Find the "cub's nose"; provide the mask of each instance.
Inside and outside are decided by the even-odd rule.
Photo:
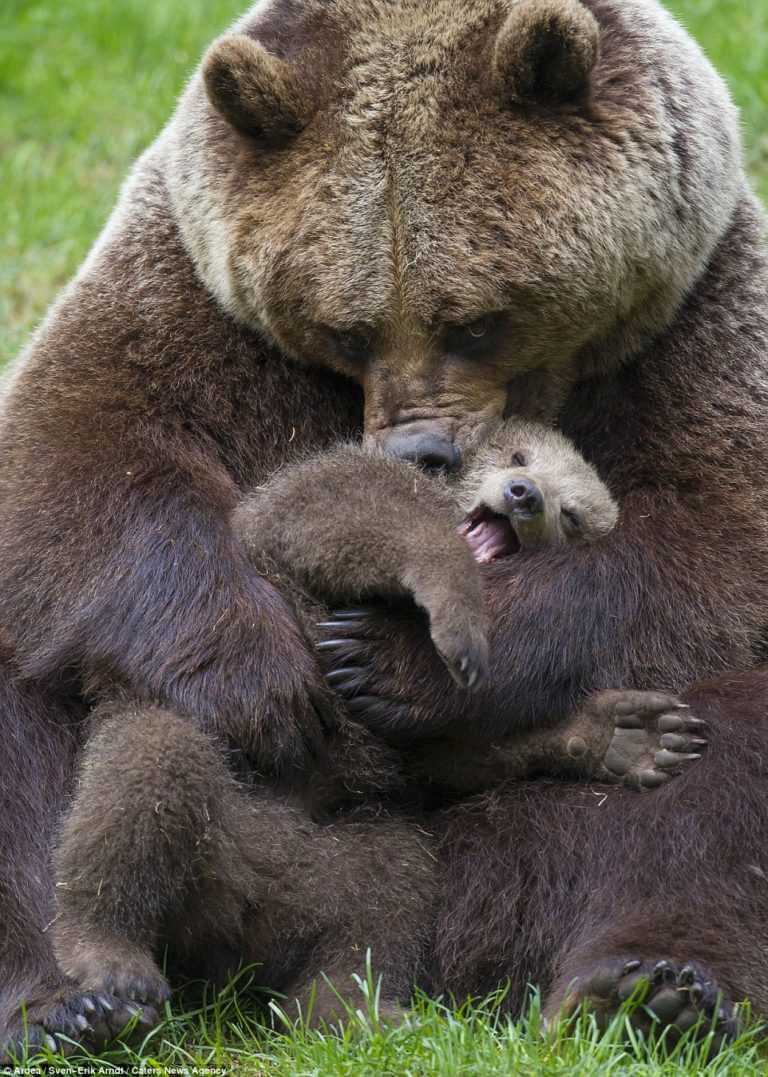
[[[530,478],[522,477],[511,482],[504,490],[504,503],[510,511],[532,516],[543,512],[544,506],[543,496],[538,486]]]
[[[396,431],[390,435],[385,443],[385,449],[388,454],[416,464],[427,471],[456,471],[460,465],[462,455],[452,441],[442,435],[431,433],[412,433]]]

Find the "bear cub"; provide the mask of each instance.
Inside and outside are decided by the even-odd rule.
[[[233,526],[259,570],[292,592],[299,615],[306,619],[307,609],[383,596],[411,598],[429,616],[431,639],[453,678],[467,690],[479,687],[487,672],[487,646],[480,573],[473,561],[482,565],[537,545],[592,542],[608,534],[617,523],[618,508],[595,471],[561,433],[539,424],[511,420],[486,426],[474,444],[465,449],[464,465],[457,479],[432,476],[403,461],[353,445],[344,445],[283,469],[241,503],[233,515]]]

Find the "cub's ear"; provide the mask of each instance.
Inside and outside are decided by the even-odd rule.
[[[239,131],[270,144],[283,143],[299,132],[309,120],[312,110],[293,65],[267,52],[258,42],[243,34],[228,34],[214,42],[203,59],[202,71],[208,97],[217,111]]]
[[[546,103],[560,103],[573,98],[586,88],[599,51],[599,27],[593,15],[577,0],[517,0],[499,32],[494,51],[494,74],[500,90],[507,99],[520,103],[535,101]]]

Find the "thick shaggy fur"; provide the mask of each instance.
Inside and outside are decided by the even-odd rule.
[[[442,817],[447,882],[433,980],[440,989],[479,990],[509,974],[517,1002],[529,980],[542,983],[556,1006],[563,977],[612,955],[684,953],[707,967],[709,978],[768,1013],[768,988],[760,954],[768,829],[760,758],[766,754],[765,679],[749,672],[762,648],[768,601],[768,448],[768,281],[761,216],[743,178],[734,113],[722,84],[687,36],[653,0],[584,0],[542,0],[539,24],[534,3],[377,0],[275,0],[253,8],[237,29],[277,57],[274,101],[264,102],[266,64],[243,80],[243,48],[215,45],[164,133],[137,164],[104,235],[33,341],[6,388],[0,432],[0,622],[10,636],[2,735],[24,762],[4,775],[10,809],[0,819],[4,927],[0,1011],[11,1027],[23,1000],[35,998],[50,1016],[64,989],[45,935],[52,885],[43,860],[69,780],[68,722],[101,686],[119,682],[138,700],[157,702],[238,743],[264,770],[290,772],[321,740],[327,696],[314,658],[283,599],[254,572],[227,522],[238,497],[293,454],[360,430],[383,444],[438,437],[456,455],[470,426],[509,410],[532,417],[553,412],[622,502],[622,524],[600,548],[536,552],[486,570],[491,618],[491,685],[470,707],[433,652],[422,625],[391,612],[351,622],[335,654],[391,727],[514,730],[561,718],[585,693],[601,687],[681,688],[717,676],[730,678],[696,691],[722,748],[654,798],[612,793],[611,810],[579,808],[588,791],[560,785],[517,786]],[[47,810],[28,804],[30,771]]]
[[[430,745],[422,752],[399,753],[354,721],[354,706],[340,713],[325,759],[306,780],[301,798],[307,812],[249,774],[239,785],[221,747],[172,712],[117,704],[97,709],[76,795],[56,853],[57,906],[52,935],[60,968],[92,999],[109,999],[110,1033],[132,1000],[141,1001],[145,1021],[151,1021],[169,988],[155,961],[165,943],[174,962],[188,962],[202,947],[222,952],[223,970],[244,959],[261,963],[263,984],[290,993],[305,1011],[315,989],[313,1020],[338,1017],[340,1003],[319,974],[334,978],[334,990],[354,1004],[363,957],[370,948],[383,979],[382,998],[391,1011],[408,1001],[411,988],[426,972],[425,954],[434,921],[439,874],[424,802],[425,785],[434,796],[481,789],[533,773],[569,774],[655,787],[696,755],[661,750],[665,743],[664,721],[679,732],[665,734],[678,747],[689,747],[692,720],[666,695],[614,692],[595,697],[570,723],[493,744]],[[438,483],[401,461],[346,445],[283,470],[236,508],[232,525],[258,568],[291,597],[310,636],[324,601],[358,600],[372,594],[408,596],[428,612],[432,639],[457,681],[476,688],[488,663],[479,569],[456,527],[460,500],[523,470],[509,465],[524,450],[558,505],[558,489],[582,510],[584,531],[616,514],[610,495],[564,439],[550,431],[509,422],[485,444],[457,488]],[[362,798],[377,811],[336,824]],[[554,542],[558,526],[544,510]]]
[[[399,998],[407,1001],[414,981],[424,973],[434,917],[437,877],[431,835],[401,817],[381,814],[332,826],[315,824],[302,806],[276,796],[272,789],[238,784],[219,744],[172,712],[120,704],[98,710],[96,730],[86,749],[79,792],[57,850],[59,911],[54,930],[56,949],[65,970],[86,996],[106,997],[115,1011],[132,999],[155,1005],[167,997],[167,985],[155,961],[166,945],[175,968],[223,981],[243,962],[260,964],[259,981],[297,1001],[305,1015],[328,1021],[344,1011],[320,972],[338,986],[339,995],[361,1002],[351,976],[364,974],[368,948],[385,974],[384,1013],[396,1010]]]

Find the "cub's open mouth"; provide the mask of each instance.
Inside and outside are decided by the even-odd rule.
[[[482,564],[489,563],[499,558],[516,553],[520,550],[520,543],[510,522],[506,516],[495,513],[485,505],[480,505],[469,514],[459,526],[458,530],[468,543],[476,561]]]

